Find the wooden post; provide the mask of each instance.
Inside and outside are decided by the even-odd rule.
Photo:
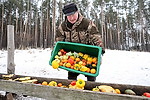
[[[7,58],[7,73],[10,74],[14,74],[15,72],[14,56],[14,52],[15,48],[14,43],[14,26],[12,25],[7,25],[7,49],[8,53]]]

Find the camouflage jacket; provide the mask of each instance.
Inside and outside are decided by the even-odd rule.
[[[73,42],[86,44],[100,46],[103,48],[103,45],[101,37],[99,32],[97,28],[93,22],[86,18],[84,18],[79,12],[79,17],[77,22],[73,25],[71,29],[68,27],[67,26],[67,19],[61,24],[59,26],[56,32],[56,41],[62,41]]]

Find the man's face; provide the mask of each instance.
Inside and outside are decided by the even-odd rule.
[[[74,14],[67,16],[67,20],[71,23],[73,24],[77,21],[78,17],[78,12],[75,12]]]

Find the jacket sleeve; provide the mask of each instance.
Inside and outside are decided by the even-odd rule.
[[[58,41],[64,41],[65,39],[64,31],[63,30],[61,24],[60,24],[56,31],[55,41],[57,42]]]
[[[103,54],[105,52],[102,38],[95,24],[91,21],[90,22],[88,28],[89,34],[90,32],[89,41],[91,45],[93,45],[102,47],[102,48],[103,52],[102,50]]]

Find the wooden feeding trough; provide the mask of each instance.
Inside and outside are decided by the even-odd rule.
[[[9,80],[4,79],[4,78],[1,76],[5,74],[0,74],[0,91],[5,91],[18,94],[25,95],[42,98],[48,100],[150,100],[150,98],[142,96],[143,93],[146,92],[150,92],[150,86],[129,85],[125,84],[118,84],[108,83],[92,82],[86,81],[86,84],[84,90],[77,89],[73,89],[61,87],[48,86],[40,85],[42,84],[25,83],[17,81]],[[33,79],[37,79],[37,83],[40,83],[44,81],[50,82],[51,81],[56,81],[57,83],[61,83],[67,86],[69,85],[72,80],[63,79],[49,78],[39,77],[31,76],[13,75],[12,79],[14,79],[24,77],[30,77]],[[120,90],[122,94],[108,93],[104,92],[100,92],[92,91],[92,87],[93,88],[100,85],[108,85],[118,89],[120,89]],[[135,91],[136,93],[136,95],[132,95],[124,94],[125,89],[131,89]]]

